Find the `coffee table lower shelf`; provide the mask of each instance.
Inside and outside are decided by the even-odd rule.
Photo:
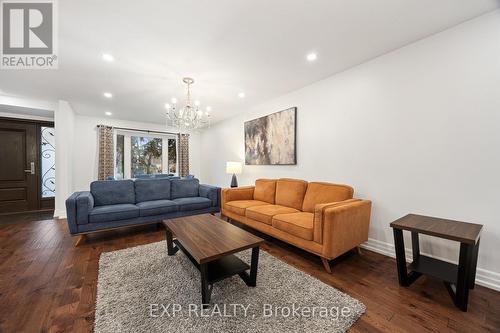
[[[177,239],[173,239],[173,235],[167,230],[166,234],[167,248],[167,252],[169,256],[174,255],[180,249],[200,272],[201,278],[202,304],[203,308],[209,305],[213,286],[213,283],[217,282],[235,275],[239,275],[242,280],[250,287],[255,287],[256,283],[259,251],[259,245],[252,247],[251,265],[247,264],[233,254],[229,254],[219,258],[203,263],[198,263],[193,257],[182,245]],[[250,268],[250,273],[245,272]]]
[[[249,265],[234,255],[228,255],[221,258],[211,261],[207,263],[207,282],[211,284],[233,276],[238,274],[244,273],[245,271],[250,269],[250,265]],[[190,260],[197,269],[201,271],[201,265],[196,262],[196,261],[182,245],[176,238],[173,242]]]

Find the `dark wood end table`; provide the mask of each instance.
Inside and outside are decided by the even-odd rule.
[[[443,280],[456,306],[463,311],[467,311],[469,289],[473,289],[475,285],[476,270],[481,231],[483,226],[479,224],[468,223],[413,214],[409,214],[389,224],[393,229],[399,282],[400,286],[408,287],[419,277],[424,274]],[[460,252],[458,265],[453,264],[426,256],[420,254],[419,243],[419,233],[460,242]],[[403,235],[403,230],[411,231],[413,261],[407,268]]]
[[[179,248],[188,257],[195,267],[199,269],[201,276],[202,304],[207,306],[210,302],[211,292],[214,283],[238,274],[248,286],[255,287],[256,285],[259,251],[259,246],[264,243],[264,240],[248,232],[209,214],[204,214],[171,219],[163,221],[165,227],[168,255],[175,255]],[[251,264],[248,265],[233,254],[252,248]]]

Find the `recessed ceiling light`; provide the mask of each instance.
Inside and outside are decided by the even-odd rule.
[[[306,59],[311,62],[317,60],[317,54],[315,53],[311,53],[307,55]]]
[[[238,92],[238,97],[240,98],[244,98],[245,97],[245,93],[244,92],[240,92],[239,94]]]
[[[175,104],[177,103],[177,100],[174,96],[171,100],[172,103]]]
[[[103,60],[108,62],[112,62],[114,61],[114,57],[111,54],[105,53],[102,56],[102,58]]]
[[[167,110],[169,110],[171,107],[172,106],[168,103],[164,103],[166,104],[164,105]]]
[[[113,96],[113,94],[109,92],[105,92],[104,91],[103,96],[107,98],[112,98]]]
[[[112,112],[106,111],[105,114],[107,116],[112,116]]]
[[[207,106],[206,109],[207,112],[209,112],[213,109],[212,108],[211,106]]]

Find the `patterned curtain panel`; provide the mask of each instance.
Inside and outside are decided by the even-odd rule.
[[[100,125],[98,126],[99,146],[99,153],[98,176],[98,180],[105,180],[109,176],[114,176],[114,157],[113,128],[108,126]]]
[[[182,178],[183,177],[187,176],[189,173],[189,134],[179,134],[179,174]]]

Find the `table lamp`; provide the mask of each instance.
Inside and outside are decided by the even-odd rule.
[[[226,165],[226,173],[228,174],[232,174],[232,178],[231,185],[232,188],[237,187],[238,187],[237,178],[236,179],[236,174],[241,174],[242,170],[242,163],[240,162],[227,162]]]

